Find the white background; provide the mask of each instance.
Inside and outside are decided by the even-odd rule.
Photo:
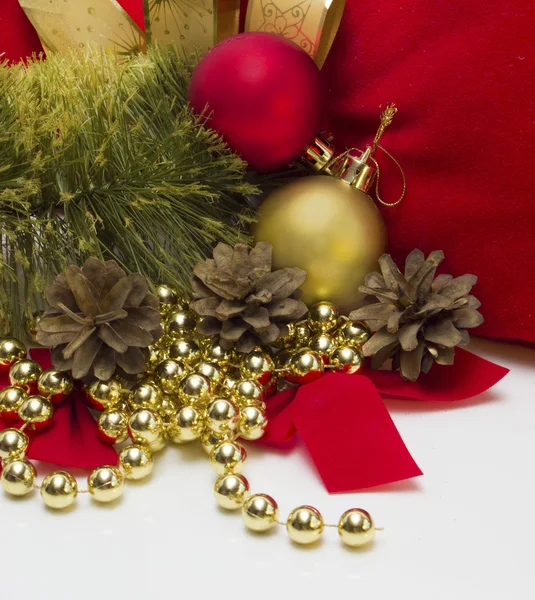
[[[387,405],[407,445],[424,473],[424,477],[358,494],[328,496],[303,450],[285,454],[251,450],[245,472],[254,491],[270,493],[278,500],[283,521],[290,510],[300,504],[313,504],[332,524],[348,507],[361,506],[369,510],[385,531],[377,533],[375,543],[366,550],[354,551],[342,547],[335,529],[327,529],[322,543],[314,548],[292,546],[283,527],[264,537],[246,532],[239,514],[225,513],[216,507],[211,491],[214,475],[201,448],[170,447],[159,456],[151,481],[127,486],[123,500],[112,506],[98,506],[86,495],[79,497],[76,508],[66,514],[48,511],[37,494],[16,501],[0,493],[0,600],[77,598],[83,600],[157,598],[277,599],[341,598],[434,600],[495,599],[520,600],[535,599],[535,350],[479,341],[471,349],[512,369],[511,373],[491,391],[474,400],[456,404],[427,404],[390,400]],[[355,457],[355,469],[366,456]]]

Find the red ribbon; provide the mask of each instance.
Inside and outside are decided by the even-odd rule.
[[[105,442],[100,436],[97,423],[91,414],[85,402],[83,394],[76,388],[72,393],[59,404],[54,407],[54,413],[50,426],[36,431],[26,430],[31,439],[27,454],[28,458],[58,465],[65,467],[91,469],[104,465],[116,465],[118,461],[118,456],[113,446]],[[30,352],[31,358],[39,362],[44,370],[52,367],[50,352],[46,349],[32,349]],[[19,427],[23,423],[20,421],[14,423],[0,419],[0,431],[9,427]],[[6,371],[0,373],[0,388],[11,384]]]
[[[381,397],[400,397],[423,401],[460,401],[483,393],[503,378],[509,370],[461,349],[457,349],[455,364],[447,367],[436,365],[416,382],[404,382],[396,371],[367,371],[363,374],[330,373],[311,383],[279,393],[267,401],[269,424],[261,443],[279,443],[291,441],[299,433],[329,493],[343,493],[390,483],[418,476],[422,473],[404,443]]]

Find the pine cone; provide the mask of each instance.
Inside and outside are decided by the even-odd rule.
[[[476,327],[483,322],[483,317],[477,310],[482,303],[469,293],[477,281],[477,277],[469,274],[454,278],[450,275],[440,275],[434,280],[436,269],[445,257],[442,251],[431,252],[426,261],[421,251],[415,249],[407,256],[404,277],[388,254],[384,254],[379,260],[382,275],[376,272],[366,275],[364,286],[359,287],[359,291],[377,297],[379,302],[359,308],[350,314],[350,319],[365,321],[375,333],[363,347],[365,356],[372,356],[371,367],[378,370],[388,359],[393,358],[392,368],[400,371],[403,378],[415,382],[421,371],[427,374],[434,361],[445,366],[453,363],[455,346],[468,344],[470,338],[466,329]]]
[[[252,351],[256,344],[270,344],[289,332],[285,324],[300,318],[308,311],[306,305],[300,301],[300,287],[306,279],[306,272],[298,268],[288,268],[272,271],[272,245],[266,242],[260,242],[251,251],[243,244],[237,244],[234,248],[220,242],[213,251],[213,258],[195,265],[192,285],[194,300],[189,307],[203,318],[198,325],[199,332],[205,335],[219,334],[221,346],[227,348],[236,346],[238,351],[246,353]]]
[[[44,292],[50,307],[39,321],[36,339],[41,345],[53,347],[52,361],[57,370],[72,371],[73,378],[82,378],[92,373],[98,379],[107,380],[113,376],[117,365],[127,374],[143,373],[145,366],[145,353],[141,350],[152,344],[162,333],[157,297],[150,293],[146,279],[140,274],[127,275],[115,261],[102,262],[95,258],[89,258],[81,268],[71,265]]]

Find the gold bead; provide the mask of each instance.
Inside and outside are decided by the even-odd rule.
[[[49,398],[54,403],[61,402],[72,391],[74,383],[72,377],[67,373],[54,369],[48,369],[42,373],[38,380],[37,386],[40,394]]]
[[[188,338],[184,338],[182,339],[175,340],[169,345],[168,356],[169,358],[181,361],[188,366],[194,365],[200,358],[201,354],[200,347],[194,339]]]
[[[235,367],[230,369],[226,372],[222,386],[222,389],[228,393],[233,389],[236,384],[241,378],[240,372],[238,368]]]
[[[307,348],[303,348],[295,353],[290,360],[287,374],[285,378],[294,383],[305,384],[320,378],[323,374],[324,370],[324,364],[322,358],[319,353],[313,351]]]
[[[36,389],[38,380],[42,372],[42,368],[36,361],[29,359],[22,359],[12,365],[9,372],[9,378],[12,386],[19,386],[24,388],[33,390]]]
[[[332,303],[323,301],[315,304],[309,309],[308,320],[308,324],[311,330],[316,333],[324,333],[332,331],[336,327],[339,314],[337,309]]]
[[[154,465],[152,454],[148,448],[140,445],[131,445],[121,449],[119,456],[119,462],[127,480],[139,480],[147,477],[152,473]]]
[[[195,408],[191,406],[184,406],[178,411],[167,429],[167,433],[172,442],[180,444],[198,439],[204,431],[204,421],[200,412]]]
[[[18,411],[19,417],[24,421],[28,423],[39,424],[43,424],[49,422],[52,417],[54,409],[52,403],[47,398],[35,395],[37,396],[30,396],[23,402]]]
[[[234,432],[228,431],[220,433],[213,432],[212,430],[208,429],[201,436],[201,444],[205,452],[210,455],[214,447],[225,441],[234,441],[236,437],[236,433]]]
[[[13,458],[19,456],[25,452],[28,446],[29,440],[26,434],[17,429],[12,428],[8,428],[0,432],[0,459],[4,459]]]
[[[225,474],[218,478],[214,486],[214,493],[217,503],[223,508],[227,510],[237,510],[242,506],[248,494],[250,488],[247,480],[243,475],[233,474]]]
[[[311,350],[319,354],[325,364],[329,362],[329,357],[331,353],[335,348],[335,344],[332,336],[326,333],[322,333],[311,338],[309,346]]]
[[[193,333],[196,327],[196,320],[194,314],[187,310],[174,310],[168,314],[165,324],[165,332],[172,338],[182,337]]]
[[[221,386],[224,378],[223,369],[219,366],[217,364],[203,361],[198,364],[195,369],[196,373],[201,374],[209,380],[212,391]]]
[[[247,456],[245,449],[240,445],[235,442],[228,441],[224,441],[213,447],[213,448],[210,454],[210,461],[212,466],[217,474],[222,475],[226,473],[241,473],[243,469]]]
[[[335,370],[345,372],[351,374],[359,371],[362,366],[362,356],[360,350],[353,346],[346,345],[338,348],[333,351],[330,357],[330,364]]]
[[[366,545],[373,539],[375,532],[375,526],[369,513],[362,509],[354,508],[346,511],[341,517],[338,525],[338,529],[342,542],[347,545],[353,547],[358,547]]]
[[[175,393],[182,378],[185,370],[183,365],[178,361],[171,359],[165,359],[155,366],[154,377],[155,382],[165,394],[170,394]]]
[[[293,347],[300,348],[304,346],[308,346],[308,343],[311,333],[308,323],[306,320],[294,323],[294,328],[295,332],[294,337],[294,343]]]
[[[318,510],[310,506],[300,506],[293,510],[288,517],[286,525],[289,536],[292,541],[298,544],[312,544],[318,541],[323,533],[324,527],[323,517]]]
[[[242,517],[247,528],[256,532],[265,532],[271,529],[277,524],[278,516],[278,506],[276,502],[271,496],[264,494],[254,494],[246,499],[242,508]]]
[[[225,398],[216,398],[207,406],[207,418],[206,422],[208,427],[213,431],[217,433],[228,431],[234,431],[237,429],[239,412],[233,402]]]
[[[59,471],[50,474],[44,480],[41,486],[40,493],[46,505],[52,509],[61,510],[69,507],[74,503],[78,493],[77,483],[73,476],[66,472]]]
[[[252,379],[257,381],[262,385],[268,384],[273,377],[275,366],[273,361],[269,354],[258,348],[243,356],[240,366],[241,375],[243,379]]]
[[[177,305],[179,301],[179,297],[176,291],[174,291],[171,287],[164,285],[157,285],[155,292],[160,304],[159,305],[159,310],[164,314],[170,310]]]
[[[147,362],[147,371],[151,371],[165,358],[164,353],[160,347],[158,341],[158,345],[152,345],[147,348],[148,353]]]
[[[124,392],[122,385],[116,380],[112,379],[113,380],[105,381],[95,380],[85,388],[87,398],[91,406],[101,411],[114,407],[122,400]]]
[[[358,347],[361,346],[369,340],[371,336],[371,331],[363,322],[353,322],[347,319],[341,326],[338,332],[338,340],[341,345],[345,345],[347,344]]]
[[[96,501],[104,503],[115,501],[122,495],[124,484],[124,477],[122,473],[117,467],[111,466],[102,466],[93,470],[88,479],[88,491]]]
[[[14,386],[8,386],[0,391],[0,414],[2,419],[14,420],[18,419],[18,411],[20,407],[27,398],[28,396],[26,392],[21,388]]]
[[[202,356],[205,361],[216,364],[222,367],[226,367],[235,360],[235,350],[223,348],[218,341],[209,340],[209,341],[202,351]]]
[[[27,351],[23,343],[14,338],[2,338],[0,341],[0,370],[6,370],[11,369],[12,365],[26,357]]]
[[[128,437],[128,420],[126,414],[122,411],[115,408],[113,409],[109,409],[101,413],[98,419],[98,428],[102,438],[109,443],[115,444],[124,442]]]
[[[154,385],[148,382],[142,382],[135,385],[131,390],[128,397],[128,405],[133,411],[142,408],[149,408],[152,410],[157,410],[161,405],[162,397],[159,389]]]
[[[174,397],[170,395],[163,395],[160,405],[157,410],[157,411],[162,417],[171,416],[171,417],[175,415],[177,407]]]
[[[262,403],[264,399],[264,387],[254,380],[239,380],[234,386],[231,391],[231,398],[239,405],[258,405]]]
[[[186,375],[180,384],[178,391],[178,399],[185,404],[196,403],[203,403],[209,399],[211,388],[209,380],[205,377],[196,373]]]
[[[160,451],[165,445],[164,427],[161,418],[151,410],[142,408],[137,410],[131,414],[128,426],[128,433],[133,442],[140,444],[147,444],[153,452]]]
[[[241,409],[239,417],[238,426],[239,436],[247,440],[255,440],[262,437],[267,426],[268,420],[263,410],[256,406],[246,406]]]
[[[1,476],[1,482],[4,489],[7,493],[16,496],[22,496],[27,494],[33,490],[36,474],[36,470],[32,463],[22,458],[17,458],[13,460],[3,462],[3,468]]]

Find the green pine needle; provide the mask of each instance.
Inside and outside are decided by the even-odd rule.
[[[111,52],[96,51],[85,57],[78,54],[58,55],[23,66],[3,66],[0,70],[0,218],[2,225],[0,267],[0,331],[21,335],[25,320],[43,307],[42,290],[70,263],[80,264],[91,254],[105,259],[114,258],[128,270],[141,272],[154,282],[165,282],[183,292],[188,290],[193,265],[210,254],[214,242],[221,241],[231,244],[247,238],[244,232],[255,215],[246,208],[241,196],[260,192],[245,179],[245,163],[231,153],[216,134],[200,125],[187,107],[187,88],[191,71],[175,47],[151,47],[147,54],[120,61]]]

